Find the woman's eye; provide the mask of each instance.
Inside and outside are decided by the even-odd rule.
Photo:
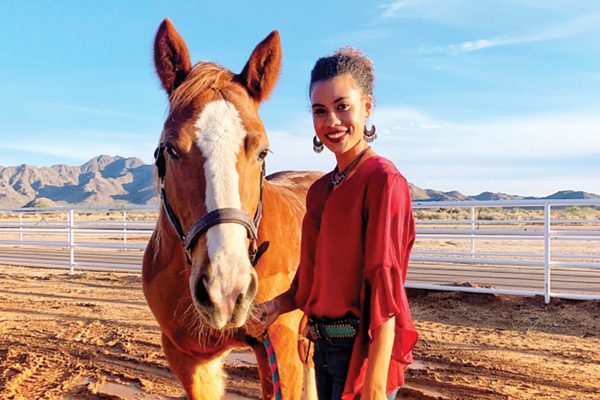
[[[350,105],[345,103],[342,103],[338,105],[338,109],[344,111],[348,110],[350,107]]]
[[[313,109],[313,115],[317,116],[322,115],[326,112],[323,109],[319,108],[316,109]]]

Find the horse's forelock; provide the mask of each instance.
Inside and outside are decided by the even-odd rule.
[[[211,90],[219,90],[223,88],[234,80],[234,74],[230,71],[214,63],[204,62],[200,62],[193,67],[186,79],[178,88],[171,93],[170,100],[171,112],[179,110],[194,102],[202,93]]]

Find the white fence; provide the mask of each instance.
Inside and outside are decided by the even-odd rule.
[[[94,269],[141,270],[141,257],[156,223],[158,209],[154,206],[129,208],[53,208],[33,209],[29,208],[11,209],[0,209],[0,263],[9,264],[69,267],[70,273],[74,273],[76,267],[80,269]]]
[[[417,242],[412,254],[407,287],[438,290],[452,290],[483,293],[496,293],[533,296],[542,294],[547,304],[552,297],[586,300],[600,299],[600,200],[503,200],[497,201],[415,202],[413,208],[417,217]],[[425,210],[443,209],[448,218],[427,218]],[[590,213],[583,218],[576,214]]]
[[[553,297],[577,299],[600,299],[600,200],[528,200],[512,201],[413,202],[417,225],[417,241],[413,250],[407,283],[409,288],[523,295],[543,295],[546,303]],[[34,209],[0,209],[0,263],[7,264],[68,267],[71,273],[78,269],[140,270],[142,254],[156,221],[158,207],[136,207],[132,208],[56,208]],[[590,215],[576,216],[588,210]]]

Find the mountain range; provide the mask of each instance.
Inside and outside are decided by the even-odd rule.
[[[18,166],[0,167],[0,208],[21,207],[42,207],[72,204],[89,205],[137,205],[158,204],[158,198],[154,183],[153,165],[144,164],[141,159],[116,156],[100,155],[79,166],[70,166],[62,164],[45,167],[40,167],[24,164]],[[410,183],[411,194],[414,201],[494,200],[521,199],[536,199],[536,197],[527,197],[502,193],[484,192],[474,196],[469,196],[456,191],[444,192],[431,189],[422,189]],[[577,199],[600,198],[600,195],[586,192],[564,190],[539,199]]]

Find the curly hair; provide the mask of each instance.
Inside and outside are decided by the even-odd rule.
[[[361,52],[361,51],[348,46],[344,46],[336,51],[333,55],[320,58],[317,60],[311,72],[311,76],[309,90],[309,97],[315,83],[322,81],[328,80],[344,73],[350,73],[361,91],[362,95],[373,95],[373,89],[374,79],[373,65],[372,61]]]

